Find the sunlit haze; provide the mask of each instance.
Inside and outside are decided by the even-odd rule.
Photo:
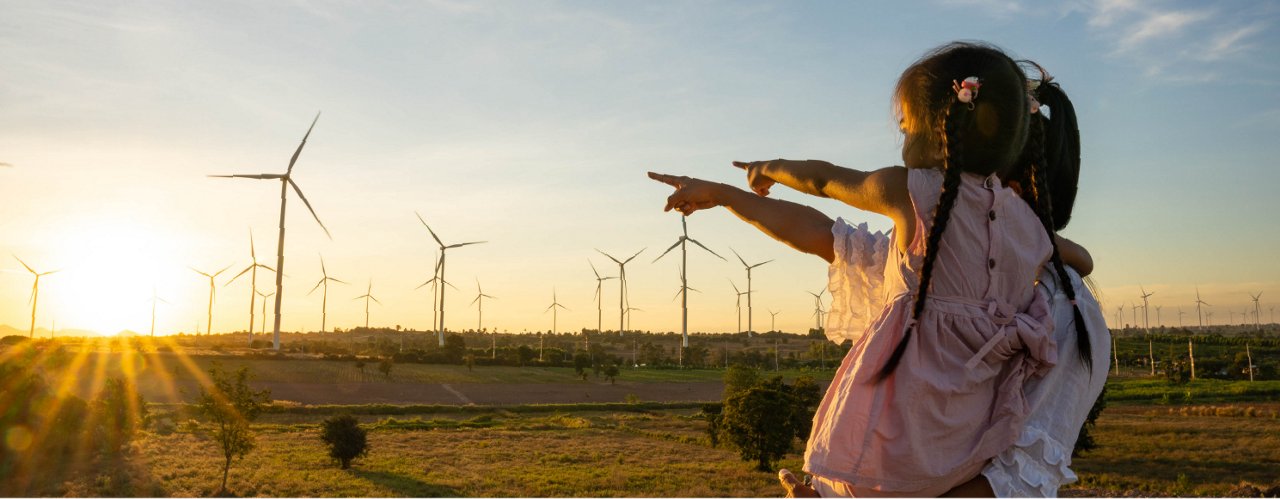
[[[1040,2],[998,1],[868,2],[438,2],[0,2],[0,164],[0,236],[0,323],[27,334],[32,277],[10,253],[40,271],[61,270],[41,278],[37,329],[148,332],[155,290],[157,335],[205,330],[208,279],[198,274],[233,266],[218,278],[213,331],[244,331],[248,321],[249,280],[223,285],[249,263],[249,232],[253,231],[260,263],[276,266],[280,181],[207,177],[213,174],[282,173],[316,112],[323,112],[292,174],[333,238],[327,238],[295,193],[289,192],[282,329],[314,331],[320,327],[320,257],[331,275],[351,284],[329,286],[328,329],[363,326],[365,302],[354,300],[372,284],[371,326],[431,329],[431,290],[414,288],[431,277],[438,246],[415,216],[417,211],[446,244],[488,241],[448,251],[446,328],[476,329],[476,280],[493,299],[484,301],[484,328],[514,333],[549,330],[553,291],[561,304],[559,331],[597,327],[593,263],[602,275],[617,276],[618,267],[595,249],[623,258],[646,248],[627,268],[633,330],[680,331],[679,250],[652,264],[680,235],[679,214],[661,211],[670,188],[644,177],[651,170],[747,185],[731,160],[816,158],[864,170],[901,163],[889,97],[898,74],[927,49],[955,39],[983,39],[1048,67],[1075,102],[1082,132],[1084,165],[1075,215],[1064,234],[1091,249],[1108,322],[1147,290],[1165,325],[1194,324],[1196,287],[1220,324],[1254,310],[1249,294],[1261,292],[1261,322],[1280,299],[1280,207],[1278,54],[1280,3],[1075,1],[1044,8]],[[778,330],[802,333],[815,325],[812,295],[826,285],[826,263],[781,245],[718,208],[689,217],[689,234],[730,261],[689,247],[690,332],[733,332],[738,328],[732,281],[745,291],[746,274],[730,247],[750,263],[775,260],[753,271],[754,330],[768,330],[772,309]],[[773,194],[884,231],[888,219],[778,188]],[[618,328],[618,280],[603,284],[603,328]],[[274,292],[274,275],[258,274],[258,289]]]

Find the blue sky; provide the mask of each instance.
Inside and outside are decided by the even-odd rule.
[[[152,286],[173,304],[158,310],[158,330],[191,330],[203,320],[208,281],[188,269],[247,265],[247,231],[254,230],[260,255],[274,265],[278,186],[268,181],[208,179],[205,174],[280,172],[316,111],[322,116],[297,166],[296,179],[335,237],[328,241],[295,197],[289,201],[284,328],[318,328],[319,298],[305,295],[319,277],[319,253],[332,273],[354,285],[331,288],[329,325],[363,325],[363,304],[352,300],[373,282],[373,324],[429,327],[428,293],[412,289],[430,276],[434,245],[412,213],[419,212],[447,242],[489,240],[449,256],[448,328],[476,327],[475,280],[498,299],[485,304],[485,327],[515,332],[549,329],[552,290],[569,309],[558,317],[561,331],[596,326],[592,261],[602,271],[617,272],[593,247],[619,255],[648,248],[628,269],[635,329],[670,330],[680,327],[675,259],[649,262],[680,235],[677,216],[660,210],[669,189],[643,177],[647,169],[746,184],[730,160],[819,158],[864,170],[901,162],[888,98],[897,75],[914,59],[936,45],[958,39],[986,40],[1046,66],[1073,97],[1081,124],[1084,165],[1076,213],[1065,234],[1094,251],[1096,280],[1109,307],[1133,302],[1144,285],[1170,325],[1177,306],[1190,313],[1197,285],[1219,324],[1251,304],[1248,294],[1262,291],[1263,322],[1280,292],[1277,156],[1280,6],[1272,2],[1137,2],[1108,0],[1051,4],[1013,1],[855,2],[0,2],[0,67],[0,161],[15,166],[0,169],[0,252],[15,253],[37,268],[67,268],[42,282],[39,326],[146,330]],[[765,238],[722,210],[690,217],[691,235],[727,257],[731,246],[750,261],[777,259],[754,273],[756,330],[768,327],[768,308],[778,312],[778,328],[797,331],[813,325],[810,295],[825,284],[825,264]],[[731,279],[745,287],[742,267],[692,252],[690,263],[690,329],[727,332],[737,328]],[[0,275],[0,324],[27,327],[30,277],[12,258]],[[247,287],[239,282],[219,289],[214,330],[244,329]],[[887,219],[776,189],[774,195],[816,206],[828,214],[888,229]],[[605,325],[616,327],[618,290],[611,280],[604,290]]]

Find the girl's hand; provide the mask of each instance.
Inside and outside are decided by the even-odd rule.
[[[718,191],[723,185],[721,184],[684,176],[679,176],[648,172],[650,178],[669,185],[676,189],[674,193],[668,197],[664,211],[676,210],[687,216],[698,210],[715,207],[720,204],[717,197]]]
[[[733,165],[746,171],[750,188],[755,193],[762,196],[768,196],[770,187],[777,182],[766,173],[770,168],[779,164],[789,162],[788,160],[778,159],[779,160],[767,161],[744,162],[736,161],[732,162]]]

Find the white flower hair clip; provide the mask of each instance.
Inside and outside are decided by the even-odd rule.
[[[980,79],[974,75],[966,78],[961,82],[957,82],[953,80],[953,88],[957,95],[957,99],[961,102],[968,104],[970,109],[973,110],[973,102],[978,95],[981,84]]]

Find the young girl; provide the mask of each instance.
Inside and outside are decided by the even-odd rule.
[[[904,135],[903,157],[906,168],[892,167],[868,173],[841,168],[821,161],[735,163],[746,170],[753,190],[764,197],[775,182],[890,217],[895,224],[883,282],[885,306],[865,331],[845,331],[856,339],[817,410],[805,463],[822,495],[938,495],[976,476],[988,460],[1014,443],[1029,411],[1021,390],[1028,377],[1045,371],[1058,359],[1048,330],[1048,300],[1034,291],[1035,278],[1043,264],[1056,252],[1040,216],[999,180],[1015,166],[1028,136],[1030,104],[1023,74],[1015,62],[997,49],[981,45],[956,43],[939,48],[908,68],[900,79],[895,96]],[[666,205],[685,213],[722,205],[771,236],[834,263],[832,273],[857,262],[851,251],[855,232],[808,207],[752,195],[730,187],[689,178],[649,174],[677,188]],[[1063,252],[1074,256],[1078,247],[1059,239]]]

